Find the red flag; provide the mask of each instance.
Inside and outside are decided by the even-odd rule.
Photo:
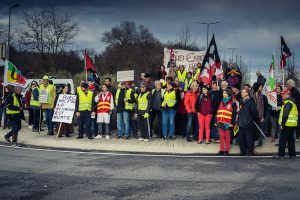
[[[86,52],[84,54],[85,67],[87,71],[93,70],[92,71],[96,72],[96,69],[94,68],[92,60]]]
[[[281,63],[280,61],[281,69],[283,69],[286,65],[286,59],[292,55],[292,52],[291,54],[290,50],[284,40],[282,36],[281,37]]]

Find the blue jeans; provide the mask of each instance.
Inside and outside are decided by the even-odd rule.
[[[170,109],[163,109],[162,112],[163,129],[163,136],[166,137],[167,137],[167,133],[169,133],[169,137],[173,137],[174,136],[175,124],[175,120],[176,110]]]
[[[48,129],[48,133],[53,133],[54,131],[54,126],[52,121],[53,115],[53,109],[44,109],[45,113],[47,127]]]
[[[117,124],[118,132],[118,136],[122,137],[125,134],[126,137],[129,137],[129,112],[123,111],[124,112],[117,113]]]
[[[209,136],[213,139],[217,140],[219,139],[219,135],[218,130],[215,124],[216,124],[216,115],[214,115],[211,121],[211,127],[210,125],[211,131],[211,136]]]
[[[194,135],[198,132],[198,122],[197,113],[187,113],[187,119],[186,128],[185,135],[188,140],[191,136],[191,132],[193,131]]]

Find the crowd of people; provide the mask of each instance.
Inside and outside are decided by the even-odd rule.
[[[117,133],[115,137],[127,139],[135,138],[140,141],[148,142],[154,138],[158,138],[162,140],[173,139],[180,137],[189,142],[195,141],[200,144],[220,143],[219,155],[228,155],[232,144],[240,145],[240,154],[250,156],[254,154],[254,148],[262,148],[265,140],[264,135],[270,134],[272,143],[279,137],[279,153],[273,158],[283,158],[285,154],[285,147],[288,140],[289,155],[292,159],[296,156],[295,145],[299,138],[299,120],[300,96],[293,80],[288,80],[284,89],[281,85],[276,85],[277,100],[277,106],[273,107],[268,104],[267,98],[262,92],[266,79],[257,71],[257,82],[251,87],[249,83],[241,87],[241,76],[234,76],[240,73],[230,65],[228,73],[229,77],[221,81],[213,80],[210,84],[206,85],[199,80],[200,65],[187,72],[184,66],[176,68],[175,63],[171,63],[168,74],[162,64],[153,83],[149,74],[143,74],[141,82],[137,88],[132,81],[125,81],[118,83],[117,88],[113,86],[111,78],[107,77],[102,85],[98,85],[90,81],[82,81],[76,89],[77,100],[73,124],[62,123],[59,133],[59,138],[63,135],[68,137],[75,132],[73,125],[79,125],[77,139],[83,139],[85,134],[88,139],[112,138],[113,116],[116,115]],[[41,128],[44,114],[48,135],[54,135],[54,127],[59,128],[52,121],[53,112],[57,101],[58,94],[71,94],[67,84],[57,92],[56,88],[49,80],[48,76],[44,76],[40,84],[34,81],[31,83],[30,92],[26,96],[25,107],[21,105],[21,88],[17,86],[6,94],[4,122],[4,128],[10,125],[12,129],[9,133],[5,135],[5,139],[10,142],[10,136],[15,144],[21,125],[21,121],[24,117],[23,108],[29,109],[29,122],[33,132],[40,132],[45,131]]]

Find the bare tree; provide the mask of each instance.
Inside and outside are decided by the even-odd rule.
[[[192,36],[192,30],[190,24],[186,23],[185,23],[184,27],[182,29],[178,34],[178,43],[184,47],[193,46],[197,45],[196,44],[196,42],[197,38],[196,37],[193,41]]]
[[[73,21],[71,16],[66,13],[60,12],[53,7],[46,7],[44,8],[38,8],[25,13],[24,24],[24,30],[22,34],[25,38],[26,45],[30,50],[42,54],[40,55],[49,54],[56,54],[65,48],[72,43],[72,39],[75,37],[78,32],[78,27],[77,23]]]

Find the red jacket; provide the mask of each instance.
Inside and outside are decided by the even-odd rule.
[[[189,90],[185,95],[184,101],[184,105],[187,112],[188,113],[196,113],[195,106],[196,101],[199,95],[199,93],[197,92],[195,93],[191,91],[193,90]]]

